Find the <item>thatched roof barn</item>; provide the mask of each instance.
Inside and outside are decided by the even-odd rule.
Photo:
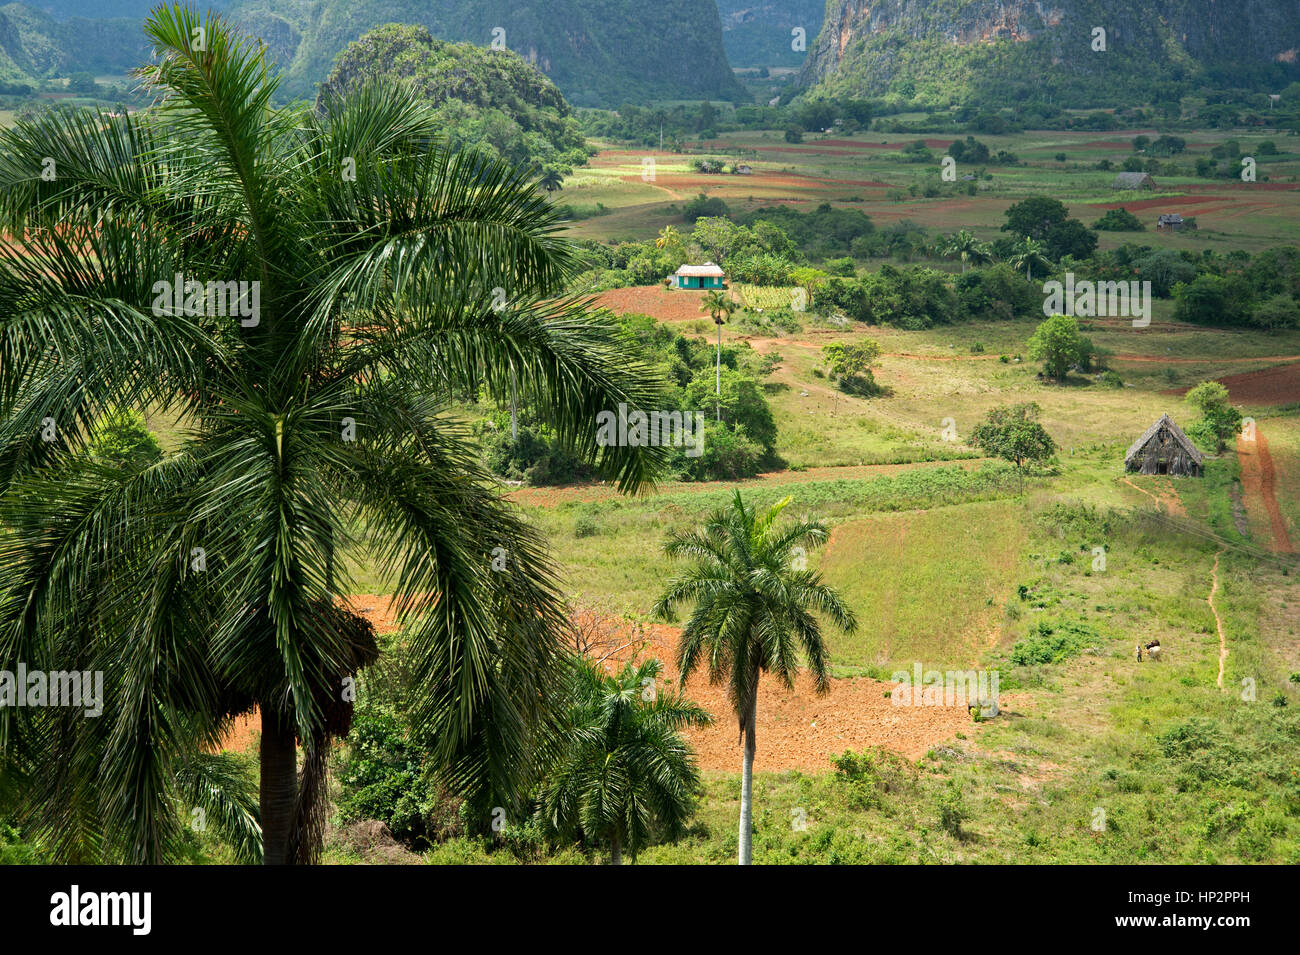
[[[1162,414],[1130,447],[1125,457],[1125,471],[1149,474],[1184,476],[1201,476],[1203,472],[1203,456],[1186,435],[1167,414]]]

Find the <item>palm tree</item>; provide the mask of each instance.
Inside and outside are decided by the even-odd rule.
[[[563,188],[563,183],[564,175],[560,170],[553,166],[547,165],[542,170],[538,178],[538,185],[547,192],[548,195]]]
[[[409,88],[368,86],[306,108],[270,109],[277,85],[263,45],[231,29],[218,15],[178,6],[157,8],[145,25],[156,59],[138,72],[157,105],[131,117],[81,111],[43,113],[0,137],[0,434],[0,662],[103,672],[103,715],[51,708],[0,710],[1,779],[18,778],[23,817],[60,858],[161,862],[177,851],[189,826],[194,754],[213,750],[237,713],[259,710],[261,855],[266,863],[313,861],[320,845],[327,746],[351,721],[351,677],[378,653],[370,625],[339,602],[359,564],[391,581],[399,614],[410,624],[417,720],[438,742],[432,757],[473,804],[521,798],[530,735],[554,704],[567,616],[543,542],[499,497],[463,427],[445,413],[451,396],[476,393],[504,401],[515,370],[526,397],[568,445],[629,490],[650,480],[656,460],[645,450],[596,445],[595,414],[618,405],[660,407],[654,372],[628,357],[626,337],[580,302],[556,297],[580,262],[555,213],[524,172],[480,154],[443,148],[432,115]],[[159,409],[179,422],[180,449],[145,468],[107,469],[84,452],[96,418],[111,407]],[[58,173],[42,179],[43,157]]]
[[[675,839],[681,834],[693,808],[700,780],[691,750],[680,735],[681,728],[708,725],[713,717],[679,693],[660,693],[657,684],[663,668],[659,660],[625,664],[617,675],[608,675],[601,665],[583,660],[574,665],[571,713],[564,727],[564,744],[543,788],[540,811],[547,827],[563,836],[597,840],[609,846],[612,864],[621,864],[625,848],[634,858],[654,835]]]
[[[1013,253],[1007,260],[1010,265],[1017,270],[1023,266],[1026,271],[1027,280],[1032,281],[1032,271],[1034,267],[1042,266],[1045,270],[1051,269],[1051,261],[1045,257],[1046,245],[1039,241],[1025,236],[1015,247]]]
[[[715,322],[717,329],[716,373],[716,393],[718,400],[716,404],[717,421],[720,420],[720,374],[721,328],[725,321],[737,309],[737,304],[721,291],[715,290],[706,293],[702,300],[700,311],[708,313]]]
[[[729,508],[710,515],[702,530],[671,535],[664,547],[668,557],[694,559],[694,566],[672,581],[653,609],[656,615],[669,619],[684,602],[695,605],[679,642],[677,664],[683,682],[706,660],[711,684],[726,681],[744,745],[739,836],[739,864],[746,865],[752,861],[752,774],[756,743],[756,709],[760,673],[773,673],[787,689],[793,689],[801,651],[819,694],[830,690],[826,669],[827,650],[815,611],[826,615],[837,628],[850,635],[856,628],[856,617],[835,591],[823,584],[819,573],[804,568],[805,553],[827,541],[827,529],[818,521],[804,519],[780,526],[777,519],[792,500],[788,496],[763,511],[746,507],[738,490]]]
[[[940,254],[946,257],[961,256],[963,274],[969,262],[986,262],[991,260],[991,254],[987,247],[977,239],[975,235],[967,230],[961,230],[954,234],[940,239]]]
[[[684,249],[684,241],[679,230],[670,224],[663,227],[655,241],[656,247],[669,253],[680,252]]]

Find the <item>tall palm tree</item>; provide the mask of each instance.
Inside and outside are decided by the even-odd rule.
[[[609,845],[612,864],[621,864],[624,849],[634,857],[656,835],[671,839],[680,835],[692,811],[700,777],[691,750],[679,734],[683,728],[708,725],[713,717],[679,693],[663,693],[657,686],[663,668],[659,660],[625,664],[617,675],[608,675],[600,664],[583,660],[574,664],[572,709],[564,729],[564,744],[543,788],[540,811],[549,829],[569,837],[580,835]]]
[[[1025,236],[1015,247],[1013,252],[1007,261],[1014,269],[1025,267],[1027,280],[1033,281],[1032,272],[1034,268],[1040,266],[1045,270],[1050,270],[1051,262],[1045,255],[1046,245],[1039,241]]]
[[[718,399],[716,406],[717,420],[720,420],[720,373],[721,329],[726,320],[737,309],[737,304],[720,290],[714,290],[706,293],[702,300],[700,311],[707,312],[714,321],[717,327],[716,370],[716,388],[715,393]]]
[[[262,857],[268,863],[312,861],[320,845],[327,746],[350,722],[351,676],[377,655],[369,624],[339,604],[355,560],[393,581],[396,608],[412,629],[417,720],[439,741],[434,755],[453,783],[476,801],[518,799],[530,734],[554,699],[566,614],[542,540],[500,499],[463,427],[446,414],[449,397],[477,393],[504,401],[515,369],[526,396],[566,443],[628,490],[652,478],[653,450],[596,446],[595,414],[618,405],[658,407],[654,373],[628,356],[626,338],[582,302],[555,298],[579,264],[551,206],[522,172],[476,153],[447,151],[427,110],[407,88],[365,87],[309,108],[271,109],[277,81],[261,44],[231,29],[218,15],[178,6],[158,8],[145,25],[156,60],[139,71],[156,107],[133,117],[61,111],[16,124],[0,141],[0,363],[0,665],[103,671],[105,704],[98,719],[54,708],[0,710],[1,778],[21,777],[24,817],[60,857],[161,862],[177,849],[189,820],[186,767],[220,740],[234,714],[259,709]],[[95,419],[108,407],[159,409],[180,422],[181,448],[142,469],[105,469],[84,452]],[[221,282],[247,282],[244,297],[222,295]]]
[[[668,557],[693,559],[694,563],[684,574],[673,579],[653,609],[655,614],[669,619],[685,602],[695,605],[680,640],[676,662],[683,682],[706,660],[711,684],[726,681],[744,746],[739,836],[739,864],[752,862],[752,776],[756,742],[756,708],[760,673],[772,673],[788,689],[792,689],[802,654],[819,694],[828,692],[827,651],[816,612],[824,614],[838,628],[849,635],[856,630],[856,617],[835,591],[822,583],[820,574],[803,567],[806,552],[825,543],[829,534],[819,521],[803,519],[780,525],[777,519],[792,500],[788,496],[762,511],[746,507],[738,489],[729,508],[710,515],[702,529],[671,535],[664,547]]]
[[[951,235],[940,239],[940,253],[945,257],[959,256],[962,262],[962,272],[966,271],[969,262],[977,263],[990,261],[992,256],[987,246],[980,242],[974,234],[967,230],[961,230]]]

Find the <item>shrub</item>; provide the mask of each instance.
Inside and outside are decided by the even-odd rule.
[[[1013,646],[1010,657],[1011,664],[1019,666],[1030,666],[1058,663],[1081,652],[1085,648],[1098,642],[1099,635],[1094,629],[1083,624],[1069,622],[1040,620],[1032,631]]]
[[[1100,231],[1144,231],[1145,227],[1137,217],[1123,208],[1109,210],[1094,224],[1093,228]]]
[[[149,430],[142,415],[132,409],[114,408],[104,414],[96,423],[91,435],[90,454],[100,463],[120,469],[135,470],[145,468],[161,459],[162,450],[155,436]]]

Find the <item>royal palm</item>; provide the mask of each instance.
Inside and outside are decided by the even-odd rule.
[[[178,851],[198,793],[220,809],[223,789],[207,756],[238,712],[261,711],[260,822],[266,863],[313,860],[320,842],[326,746],[349,723],[352,676],[377,654],[368,625],[339,602],[359,561],[390,581],[414,651],[415,717],[437,742],[433,757],[474,806],[520,795],[530,732],[553,693],[564,612],[541,541],[499,498],[447,402],[467,395],[505,401],[512,378],[561,439],[627,489],[643,483],[653,463],[640,451],[595,445],[594,416],[621,403],[647,408],[653,377],[630,357],[622,335],[579,303],[555,298],[578,265],[549,204],[526,175],[491,159],[442,149],[426,109],[404,88],[364,87],[311,108],[272,109],[276,81],[260,44],[189,8],[160,8],[146,24],[156,62],[140,71],[156,106],[132,117],[66,110],[19,123],[0,138],[0,214],[11,237],[0,241],[0,583],[0,663],[103,670],[107,701],[101,718],[4,709],[4,779],[30,825],[60,858],[158,863]],[[147,409],[178,424],[179,448],[144,469],[104,470],[83,453],[93,420],[113,406]],[[157,282],[259,282],[260,313],[252,320],[212,307],[155,307]]]
[[[684,682],[699,666],[706,666],[710,683],[726,683],[743,742],[739,864],[752,862],[752,772],[757,743],[755,722],[760,674],[772,674],[790,690],[803,661],[819,694],[830,690],[826,666],[827,651],[817,613],[822,614],[847,634],[856,630],[856,617],[837,593],[822,582],[820,574],[806,568],[807,553],[827,541],[827,530],[816,520],[778,521],[791,499],[787,497],[765,509],[748,508],[737,490],[730,507],[710,515],[702,529],[671,535],[665,545],[665,554],[694,562],[684,574],[672,580],[653,611],[668,619],[684,604],[694,605],[678,645],[677,666]]]

